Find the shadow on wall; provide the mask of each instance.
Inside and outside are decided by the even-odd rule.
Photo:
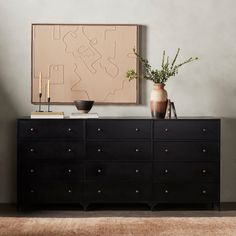
[[[147,58],[147,26],[143,25],[140,25],[140,29],[139,44],[140,45],[139,52],[142,57]],[[139,81],[140,89],[139,87],[140,99],[140,104],[146,106],[147,104],[147,81],[141,80]],[[142,72],[142,67],[140,63],[140,75]]]
[[[236,200],[236,118],[222,118],[221,121],[221,201],[224,202],[235,202]]]
[[[16,122],[17,112],[12,102],[10,97],[4,89],[4,87],[0,83],[0,110],[1,108],[0,115],[0,191],[0,202],[16,202]]]

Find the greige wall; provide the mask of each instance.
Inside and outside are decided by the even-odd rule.
[[[217,116],[222,117],[222,182],[221,197],[222,201],[236,201],[236,85],[235,81],[236,69],[236,16],[235,12],[236,0],[203,0],[199,1],[193,0],[121,0],[117,1],[113,0],[26,0],[22,1],[14,0],[0,1],[0,131],[0,202],[14,202],[16,198],[16,126],[15,121],[17,117],[30,114],[35,108],[30,102],[30,63],[31,23],[135,23],[143,25],[142,42],[143,55],[147,56],[151,63],[157,67],[160,63],[162,50],[166,49],[172,57],[179,46],[183,50],[180,59],[191,56],[199,56],[200,60],[180,70],[179,75],[169,81],[166,87],[169,93],[169,97],[175,101],[178,115],[185,116]],[[141,88],[142,92],[142,104],[137,106],[95,106],[92,110],[100,115],[116,115],[120,116],[127,115],[149,115],[148,103],[152,82],[143,83]],[[63,110],[66,114],[77,111],[73,106],[55,106],[52,110]]]

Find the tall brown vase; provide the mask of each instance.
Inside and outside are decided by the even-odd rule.
[[[150,105],[152,117],[158,118],[162,118],[162,120],[165,116],[167,104],[167,101],[168,97],[167,92],[164,88],[165,84],[159,83],[155,84],[154,83],[153,89],[151,92]]]

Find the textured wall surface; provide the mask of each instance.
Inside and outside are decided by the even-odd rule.
[[[31,23],[133,23],[142,25],[142,55],[146,56],[154,66],[160,65],[162,50],[166,49],[169,55],[173,56],[178,46],[182,49],[179,60],[192,56],[197,56],[201,59],[179,70],[179,75],[167,82],[166,88],[171,99],[175,101],[177,111],[179,116],[217,116],[222,118],[222,138],[221,153],[222,157],[221,194],[221,201],[236,201],[236,96],[236,85],[235,81],[236,69],[236,16],[235,12],[236,0],[204,0],[199,1],[191,0],[150,0],[146,1],[140,0],[102,0],[98,1],[94,0],[26,0],[22,1],[12,0],[0,0],[0,127],[0,202],[14,202],[16,198],[16,117],[27,115],[37,108],[30,103],[31,73]],[[107,115],[125,116],[150,115],[149,106],[149,97],[152,86],[152,82],[141,82],[141,104],[137,106],[95,106],[92,112],[98,112],[100,116]],[[53,110],[62,110],[67,114],[77,111],[73,106],[52,106]]]

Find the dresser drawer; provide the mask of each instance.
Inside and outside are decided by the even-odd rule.
[[[165,121],[156,121],[154,124],[154,138],[159,139],[170,139],[183,139],[181,140],[188,139],[200,139],[215,140],[219,140],[220,136],[220,124],[219,120],[205,120],[207,121],[201,120],[177,120],[175,121],[171,120],[167,120]]]
[[[127,183],[128,182],[122,183],[104,183],[90,182],[92,183],[87,183],[85,189],[85,198],[90,201],[93,202],[101,202],[105,201],[114,202],[127,202],[131,201],[133,202],[146,201],[150,201],[152,192],[150,183],[131,183],[133,182]]]
[[[134,139],[151,139],[151,121],[137,120],[91,120],[87,121],[87,138],[90,139],[121,139],[125,138]]]
[[[220,177],[219,174],[219,164],[217,163],[189,163],[183,162],[173,163],[163,162],[159,162],[154,164],[154,174],[153,174],[155,182],[166,182],[164,183],[171,182],[185,182],[189,183],[193,182],[198,183],[215,182],[219,182]]]
[[[20,141],[18,145],[18,147],[19,155],[20,159],[27,159],[25,158],[34,159],[39,159],[37,158],[44,159],[83,159],[85,154],[84,153],[84,147],[83,142],[63,141],[65,142],[59,141]]]
[[[86,179],[92,181],[101,181],[105,180],[108,181],[112,180],[133,181],[142,181],[151,180],[152,174],[152,165],[153,164],[144,162],[134,163],[125,163],[115,162],[111,163],[101,162],[103,163],[97,162],[91,162],[93,163],[88,163],[86,169]]]
[[[90,141],[91,142],[87,142],[87,146],[86,150],[88,159],[93,160],[127,160],[125,161],[132,160],[151,160],[152,158],[152,143],[147,141],[141,141],[143,142],[137,141],[128,142],[121,141],[113,142],[109,141],[105,142],[99,141],[94,142]]]
[[[165,142],[161,141],[159,142],[155,142],[154,146],[155,152],[155,159],[159,161],[218,161],[220,157],[220,144],[217,142],[198,141],[188,142]]]
[[[46,119],[48,120],[19,120],[18,123],[18,134],[20,138],[78,138],[82,139],[84,131],[83,130],[83,121],[73,120],[50,120]]]
[[[21,203],[23,204],[36,203],[34,204],[55,203],[78,203],[82,200],[83,196],[83,184],[79,183],[34,183],[30,184],[24,183],[21,187],[21,191],[19,197]]]
[[[216,202],[220,200],[219,197],[219,186],[220,185],[211,183],[207,184],[181,184],[174,183],[170,184],[155,184],[154,187],[154,195],[155,201],[157,201],[161,203],[199,203]]]
[[[71,162],[72,163],[55,162],[29,161],[24,161],[21,165],[21,176],[22,182],[26,183],[51,182],[64,181],[76,182],[83,181],[84,177],[84,167],[83,163],[79,163]]]

